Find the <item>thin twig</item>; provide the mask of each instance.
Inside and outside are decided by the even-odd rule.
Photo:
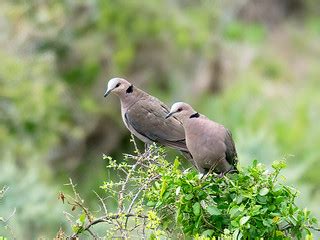
[[[135,215],[137,214],[123,214],[125,215],[117,214],[111,214],[108,216],[103,216],[92,221],[86,225],[87,226],[83,228],[82,232],[87,231],[93,226],[99,223],[106,222],[111,224],[112,222],[112,220],[116,220],[123,216],[126,217],[136,217],[144,219],[147,219],[148,217],[148,216],[141,214]],[[77,237],[79,233],[75,233],[71,236],[73,237]]]
[[[150,184],[155,180],[159,178],[161,176],[159,175],[152,177],[146,184],[144,184],[141,188],[140,187],[138,191],[133,198],[128,208],[127,214],[130,214],[134,204],[141,192]],[[125,224],[125,227],[127,227],[128,219],[127,217]]]
[[[91,222],[92,215],[91,214],[89,210],[87,209],[89,208],[84,207],[83,202],[84,202],[83,200],[77,192],[75,188],[77,186],[75,185],[74,185],[71,178],[69,178],[69,184],[67,185],[71,185],[73,192],[75,196],[75,199],[73,199],[73,203],[68,202],[70,203],[68,204],[72,204],[71,205],[80,207],[84,212],[89,222]]]
[[[129,171],[128,175],[127,175],[125,180],[120,191],[119,190],[118,200],[118,204],[119,212],[123,212],[124,210],[123,203],[124,197],[123,197],[125,190],[126,192],[127,185],[130,179],[132,174],[133,174],[135,170],[140,164],[144,159],[145,156],[140,155],[137,160],[137,161],[132,167]]]
[[[91,234],[91,235],[94,239],[98,239],[100,238],[89,229],[86,230]]]
[[[143,222],[142,235],[142,239],[145,240],[146,238],[146,234],[145,230],[146,226],[146,220],[144,217]]]
[[[2,223],[7,223],[14,215],[16,211],[16,209],[15,207],[12,213],[11,213],[9,217],[7,217],[7,219],[0,218],[0,221],[4,222]]]
[[[3,187],[0,191],[0,198],[2,198],[7,191],[8,191],[9,187],[5,186],[3,186]]]
[[[133,134],[131,134],[131,138],[130,141],[133,142],[135,150],[135,151],[139,156],[140,154],[140,152],[138,148]]]
[[[306,227],[316,231],[319,231],[320,233],[320,228],[315,227],[311,225],[307,225]]]
[[[107,216],[108,212],[106,206],[103,200],[100,196],[96,191],[93,191],[98,198],[102,205],[105,213]]]
[[[70,217],[73,217],[71,214],[65,211],[63,211],[63,213],[65,216],[70,225],[73,225],[73,222]]]

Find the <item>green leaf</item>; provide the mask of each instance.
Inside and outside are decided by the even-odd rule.
[[[148,207],[152,207],[156,205],[156,202],[150,201],[148,201],[147,204]]]
[[[245,216],[240,219],[240,224],[241,226],[247,223],[247,222],[250,218],[250,216]]]
[[[83,227],[77,225],[73,225],[72,227],[72,231],[75,233],[81,233],[83,229]]]
[[[311,221],[313,224],[317,224],[318,222],[317,218],[313,217],[312,216]]]
[[[186,195],[185,196],[186,201],[187,200],[191,200],[194,196],[193,194],[188,194]]]
[[[221,212],[217,207],[213,206],[208,206],[206,210],[207,210],[210,215],[218,215],[216,216],[221,215]]]
[[[231,223],[232,226],[235,227],[239,227],[240,226],[238,221],[236,220],[232,220]]]
[[[256,167],[258,163],[259,162],[255,159],[254,161],[253,159],[253,165],[252,163],[253,167]]]
[[[201,235],[205,237],[211,237],[213,235],[214,231],[215,230],[209,229],[207,230],[205,230]]]
[[[310,232],[310,234],[307,234],[305,238],[305,240],[313,240],[313,236]]]
[[[272,165],[272,167],[276,170],[280,170],[286,167],[286,162],[282,160],[280,161],[274,161]]]
[[[199,216],[200,215],[201,207],[199,202],[196,202],[193,206],[193,213],[197,216]]]
[[[153,233],[151,233],[150,238],[150,240],[156,240],[157,238],[155,234]]]
[[[266,204],[267,202],[267,197],[259,195],[257,195],[257,199],[256,197],[258,203],[262,204]]]
[[[201,221],[202,219],[199,215],[198,218],[195,224],[195,226],[197,229],[200,227],[200,223],[203,221]]]
[[[79,218],[80,223],[83,225],[85,222],[86,214],[84,213],[82,213]]]
[[[233,218],[239,215],[238,213],[239,211],[239,207],[237,206],[235,206],[231,208],[229,212],[230,216],[230,218]]]
[[[242,238],[242,234],[239,229],[236,229],[233,234],[232,236],[234,237],[231,239],[236,240],[240,240]]]
[[[294,227],[295,226],[297,225],[297,221],[294,216],[288,216],[288,218]]]
[[[262,188],[261,190],[260,188],[259,195],[264,196],[268,194],[269,193],[269,189],[267,188]]]
[[[236,200],[237,204],[240,204],[243,200],[243,196],[239,195],[241,196],[238,196]]]
[[[174,170],[178,169],[178,168],[180,165],[180,161],[177,159],[175,159],[174,162],[174,169],[173,167]]]
[[[164,180],[163,180],[161,189],[160,193],[160,197],[162,198],[164,193],[165,193],[166,189],[167,189],[167,185],[168,185],[166,181]]]

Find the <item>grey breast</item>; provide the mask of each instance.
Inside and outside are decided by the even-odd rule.
[[[219,172],[222,172],[230,170],[231,166],[236,164],[236,152],[233,140],[230,131],[223,126],[210,120],[203,116],[200,117],[200,118],[188,120],[187,131],[186,130],[187,138],[187,143],[190,151],[193,156],[199,171],[202,172],[207,171],[212,168]]]

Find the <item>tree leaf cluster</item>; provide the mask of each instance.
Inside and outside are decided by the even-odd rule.
[[[299,208],[295,202],[299,191],[281,181],[280,171],[287,166],[283,160],[272,163],[272,170],[268,170],[265,166],[255,161],[251,166],[241,169],[239,174],[229,174],[221,178],[213,174],[200,179],[197,173],[192,169],[183,172],[176,161],[173,166],[165,169],[159,167],[158,171],[161,176],[154,184],[147,194],[147,205],[154,208],[161,220],[162,227],[170,232],[179,231],[188,236],[220,237],[224,235],[229,235],[236,239],[260,238],[269,239],[290,239],[295,238],[300,239],[313,236],[310,229],[317,221],[308,210]]]
[[[82,206],[81,200],[75,201],[81,211],[73,227],[75,236],[91,229],[93,225],[103,222],[108,224],[107,236],[112,237],[120,236],[125,239],[136,236],[153,239],[189,238],[204,239],[312,239],[312,230],[317,230],[317,219],[313,217],[310,211],[300,208],[296,203],[299,192],[284,182],[284,177],[279,173],[287,166],[284,160],[274,161],[271,170],[256,160],[249,166],[241,169],[238,174],[228,174],[221,177],[213,173],[200,177],[194,168],[184,170],[178,157],[172,163],[166,159],[165,152],[162,148],[152,145],[145,153],[141,153],[136,149],[137,155],[125,155],[125,161],[118,162],[109,157],[105,156],[108,163],[107,168],[112,170],[119,174],[119,179],[107,179],[101,187],[106,192],[105,196],[99,197],[105,214],[99,217]],[[111,208],[112,201],[117,207]]]

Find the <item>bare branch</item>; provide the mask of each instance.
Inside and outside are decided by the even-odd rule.
[[[7,223],[14,215],[16,211],[16,209],[15,207],[12,213],[11,213],[9,217],[7,217],[7,219],[0,218],[0,221],[4,222],[2,223]]]
[[[320,232],[320,228],[315,227],[311,225],[310,225],[306,226],[306,227],[315,231],[316,231]]]
[[[145,184],[140,188],[139,189],[133,198],[128,208],[127,214],[130,214],[134,204],[141,192],[147,187],[154,181],[159,178],[160,178],[160,175],[158,175],[152,178]],[[125,227],[126,227],[128,222],[128,218],[127,218],[125,223]]]
[[[123,214],[125,215],[119,214],[111,214],[107,216],[103,216],[92,221],[85,226],[81,232],[83,232],[87,231],[93,226],[99,223],[105,222],[108,223],[112,224],[112,220],[116,220],[124,216],[125,217],[135,217],[145,219],[149,218],[148,217],[148,216],[141,214],[135,215],[137,214]],[[75,233],[70,237],[77,237],[79,233]]]
[[[9,187],[5,186],[3,186],[3,187],[0,191],[0,198],[2,198],[7,191],[8,191]]]
[[[118,201],[118,208],[119,212],[123,212],[124,210],[123,202],[124,198],[124,192],[125,192],[129,181],[132,175],[137,167],[138,165],[139,167],[140,162],[143,161],[143,156],[140,156],[137,161],[132,167],[127,175],[125,180],[120,191],[119,190]]]
[[[140,155],[140,152],[138,148],[133,134],[131,134],[131,138],[130,141],[133,142],[136,154]]]
[[[102,205],[105,213],[107,216],[108,213],[107,208],[103,200],[97,192],[93,191],[98,198]]]
[[[71,178],[69,178],[69,184],[65,184],[68,185],[70,185],[72,188],[75,198],[72,198],[68,196],[66,196],[74,202],[72,202],[68,201],[69,204],[74,206],[75,207],[77,206],[81,208],[84,212],[89,222],[93,221],[92,220],[92,215],[89,210],[89,209],[84,206],[84,200],[80,197],[79,193],[78,193],[75,188],[76,187],[75,183],[74,185]]]
[[[71,217],[73,217],[71,214],[65,211],[63,211],[63,213],[65,216],[70,225],[73,225],[73,220],[72,222]]]

